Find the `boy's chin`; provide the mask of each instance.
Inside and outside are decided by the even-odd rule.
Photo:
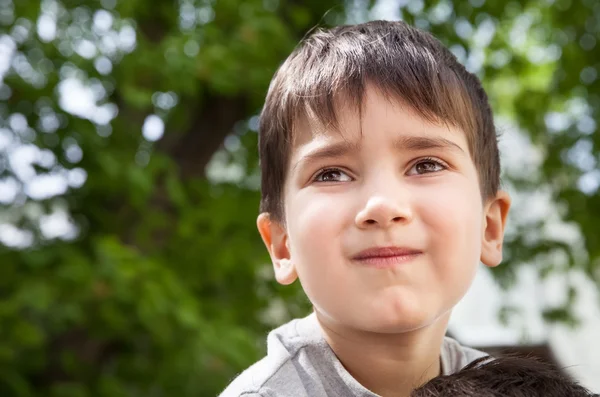
[[[437,323],[439,319],[434,317],[424,317],[420,316],[420,317],[388,319],[388,318],[381,319],[373,318],[370,324],[361,324],[364,330],[368,332],[383,334],[403,334],[415,332],[429,327]]]
[[[321,305],[313,300],[314,307],[321,320],[337,328],[360,332],[386,334],[398,334],[409,333],[424,329],[445,329],[447,325],[453,305],[448,303],[452,299],[443,299],[439,297],[425,296],[418,294],[408,294],[401,289],[394,289],[382,296],[369,300],[365,299],[322,302],[330,305]]]
[[[438,310],[429,310],[421,308],[425,310],[409,310],[395,311],[391,313],[379,313],[375,310],[366,313],[362,316],[358,317],[353,317],[351,321],[352,327],[367,332],[385,334],[405,334],[433,327],[438,328],[438,326],[446,328],[449,319],[450,311]]]

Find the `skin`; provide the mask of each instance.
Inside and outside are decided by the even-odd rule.
[[[471,158],[464,132],[452,126],[430,123],[415,113],[410,107],[384,97],[372,87],[368,87],[361,119],[355,109],[341,106],[338,113],[340,124],[338,131],[327,130],[309,117],[298,125],[284,191],[285,223],[277,222],[265,212],[258,217],[257,226],[274,264],[276,280],[283,284],[290,284],[298,278],[313,306],[326,339],[344,366],[363,386],[382,396],[406,396],[413,388],[440,374],[439,353],[451,310],[465,294],[472,283],[479,261],[488,266],[497,266],[502,258],[502,244],[506,218],[510,205],[510,197],[502,190],[494,197],[482,200],[477,170]],[[365,249],[390,246],[406,249],[408,254],[381,260],[359,260],[356,255]]]

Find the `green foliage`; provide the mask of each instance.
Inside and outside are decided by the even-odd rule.
[[[298,286],[281,288],[272,281],[267,256],[254,226],[259,202],[255,122],[272,74],[306,31],[316,24],[337,24],[347,17],[340,2],[313,0],[292,3],[281,0],[79,1],[0,0],[0,52],[13,59],[0,84],[0,249],[0,396],[215,396],[233,376],[263,354],[265,332],[275,324],[305,313],[309,307]],[[542,233],[544,222],[517,225],[508,237],[507,262],[493,273],[504,287],[511,286],[522,263],[537,263],[541,277],[579,267],[598,283],[600,244],[594,222],[600,207],[597,191],[578,188],[581,176],[597,172],[596,160],[585,166],[564,154],[579,142],[597,159],[597,134],[592,136],[600,109],[597,42],[600,32],[600,7],[593,1],[532,1],[524,2],[460,1],[412,2],[401,9],[402,18],[437,35],[483,78],[496,113],[515,120],[544,155],[542,173],[505,174],[506,184],[524,193],[546,186],[564,210],[564,218],[577,224],[585,237],[579,252],[570,244]],[[165,124],[165,136],[156,142],[145,140],[141,130],[148,115],[157,115]],[[571,285],[565,306],[546,308],[546,320],[574,322],[569,309],[576,295]],[[62,93],[73,94],[75,81],[95,92],[92,104],[82,95],[69,103]],[[550,134],[546,121],[548,112],[562,113],[568,122]],[[348,8],[354,21],[369,18],[370,2]],[[43,177],[53,178],[58,190],[42,195],[36,185]],[[513,307],[499,313],[504,320],[513,315]],[[494,32],[487,41],[485,32],[491,26]]]
[[[259,196],[255,185],[244,188],[242,183],[211,183],[200,174],[183,177],[182,166],[169,150],[186,132],[209,94],[225,97],[246,96],[246,117],[256,114],[272,73],[308,27],[317,22],[326,5],[309,4],[292,9],[274,4],[268,10],[261,1],[204,3],[180,2],[119,2],[114,9],[102,9],[98,3],[21,2],[3,2],[3,30],[16,39],[15,49],[38,74],[15,66],[4,77],[5,102],[0,107],[2,126],[12,142],[1,150],[9,156],[30,141],[52,159],[36,166],[37,175],[87,175],[85,184],[72,183],[64,193],[45,196],[27,195],[28,182],[11,163],[1,163],[2,178],[16,177],[19,194],[3,208],[2,218],[32,237],[21,247],[4,244],[0,269],[0,394],[4,396],[180,396],[215,395],[239,371],[263,354],[264,333],[272,324],[264,315],[278,289],[263,270],[268,260],[254,226]],[[97,91],[96,105],[108,109],[108,120],[95,118],[100,110],[75,115],[61,103],[60,83],[71,76]],[[64,240],[43,232],[42,217],[66,210],[79,232]],[[166,122],[165,148],[143,140],[141,131],[145,116],[155,113]],[[257,174],[256,154],[241,146],[230,157],[245,162],[244,173]],[[307,305],[294,288],[281,294],[293,303],[284,319],[305,312]],[[36,36],[36,21],[47,21],[56,19],[56,37]],[[240,143],[256,146],[256,135],[243,124],[237,127]],[[196,22],[184,24],[179,16],[182,7],[197,9]],[[15,124],[14,113],[21,113],[30,129]],[[81,43],[85,38],[95,49],[91,58]],[[83,158],[73,158],[72,147],[80,148]],[[135,30],[135,42],[126,36]],[[234,129],[235,118],[224,136]]]

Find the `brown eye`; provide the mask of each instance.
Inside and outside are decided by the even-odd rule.
[[[408,174],[411,175],[419,175],[438,172],[445,170],[448,167],[440,161],[433,159],[424,159],[415,164],[410,170]]]
[[[316,176],[315,181],[318,182],[346,182],[352,180],[346,173],[341,170],[337,169],[326,169],[321,172]]]
[[[440,165],[434,162],[430,161],[426,162],[423,162],[416,165],[416,169],[417,173],[423,173],[439,171],[442,167]]]

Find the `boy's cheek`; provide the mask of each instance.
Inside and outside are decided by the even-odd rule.
[[[347,228],[347,219],[351,216],[345,206],[334,200],[328,199],[313,199],[306,202],[298,202],[290,203],[289,214],[287,219],[290,242],[292,249],[292,256],[299,260],[308,261],[333,259],[333,256],[340,255],[341,245],[341,238]]]
[[[476,248],[474,244],[480,243],[483,214],[481,207],[481,202],[478,196],[478,191],[465,194],[465,190],[460,193],[453,189],[444,192],[440,192],[436,195],[428,195],[420,200],[416,200],[415,212],[425,227],[427,236],[436,249],[450,253],[459,251],[463,249],[472,251]]]
[[[345,219],[350,217],[348,206],[352,204],[348,200],[344,200],[341,195],[333,195],[329,196],[323,195],[303,195],[291,203],[290,208],[290,223],[295,225],[304,232],[325,233],[331,228],[338,227]]]

